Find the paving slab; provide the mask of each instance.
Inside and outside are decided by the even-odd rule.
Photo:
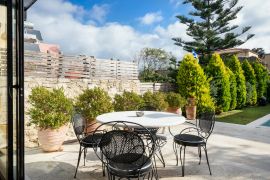
[[[197,148],[187,147],[186,152],[185,177],[182,177],[180,166],[176,166],[175,156],[172,147],[172,137],[167,130],[165,133],[169,140],[162,150],[167,165],[164,169],[159,161],[158,164],[158,172],[160,179],[165,180],[187,179],[194,180],[199,180],[210,179],[217,180],[230,179],[243,180],[250,179],[259,180],[270,179],[270,128],[260,128],[217,122],[215,126],[213,134],[211,135],[207,144],[209,159],[213,175],[210,177],[204,154],[202,154],[202,163],[198,166],[198,154]],[[26,173],[29,179],[34,180],[66,180],[73,179],[78,156],[79,143],[65,144],[63,152],[44,153],[38,148],[26,149]],[[104,180],[108,178],[102,176],[101,163],[92,150],[88,150],[85,167],[82,160],[78,170],[77,179],[84,180]],[[173,133],[179,132],[188,125],[181,125],[171,129]]]

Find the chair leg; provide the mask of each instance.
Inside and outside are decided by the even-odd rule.
[[[101,162],[102,160],[101,164],[102,162],[102,167],[103,177],[105,177],[105,166],[103,160],[103,155],[101,151]]]
[[[77,165],[75,172],[74,178],[76,178],[77,171],[79,166],[81,155],[82,151],[82,147],[80,146],[79,154],[78,158]]]
[[[164,168],[165,166],[165,160],[164,160],[162,152],[160,148],[159,147],[159,152],[161,159],[161,161],[163,165]]]
[[[198,150],[199,158],[199,166],[201,163],[201,146],[198,146]]]
[[[176,148],[177,145],[174,141],[173,145],[173,149],[176,157],[176,166],[178,166],[178,157],[177,146]]]
[[[182,154],[182,149],[183,145],[182,147],[181,145],[179,154],[180,158],[181,165],[182,167],[182,157],[181,152]]]
[[[181,159],[182,169],[182,177],[184,177],[184,172],[185,166],[184,168],[185,160],[185,152],[186,146],[184,146],[184,151],[183,162],[183,164]],[[181,146],[181,148],[182,148],[182,147]],[[180,150],[180,152],[181,152],[181,151]]]
[[[208,158],[207,149],[205,145],[204,148],[205,153],[208,166],[210,174],[211,175],[212,175],[210,166]]]
[[[154,160],[154,164],[155,176],[157,180],[158,178],[157,168],[155,155],[153,155]]]
[[[86,149],[88,148],[84,148],[84,165],[85,167],[86,155]]]

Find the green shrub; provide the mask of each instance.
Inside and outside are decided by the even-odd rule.
[[[234,55],[235,56],[231,56],[228,62],[228,65],[230,69],[234,74],[236,79],[237,91],[237,108],[242,108],[246,103],[246,89],[245,78],[244,73],[242,69],[241,64],[238,58]]]
[[[141,105],[143,104],[143,100],[142,97],[137,94],[133,92],[130,92],[124,91],[122,95],[118,94],[115,95],[114,99],[114,103],[113,103],[115,111],[127,111],[138,110]]]
[[[226,66],[226,70],[229,75],[230,87],[231,102],[230,103],[230,110],[234,110],[236,108],[237,102],[237,85],[235,76],[233,72],[227,67]]]
[[[65,96],[62,88],[49,90],[44,87],[36,87],[34,88],[33,88],[30,95],[29,96],[29,103],[31,104],[31,108],[29,109],[28,113],[30,116],[30,125],[33,124],[42,129],[46,129],[50,128],[52,129],[56,129],[70,122],[71,117],[73,108],[72,101]]]
[[[270,77],[268,77],[267,87],[267,91],[266,96],[269,103],[270,103]]]
[[[82,116],[88,120],[88,122],[94,121],[97,116],[102,114],[105,113],[113,111],[113,107],[111,101],[112,101],[110,97],[107,92],[100,88],[94,87],[96,88],[90,89],[85,89],[76,99],[75,106],[77,111],[79,111],[82,115]]]
[[[164,93],[160,92],[155,92],[153,93],[149,91],[147,91],[147,92],[143,94],[144,105],[146,106],[150,106],[155,108],[160,111],[163,111],[167,109],[168,108],[168,104],[165,100],[166,97]]]
[[[247,98],[246,103],[248,105],[255,105],[257,102],[257,96],[256,83],[256,79],[254,70],[250,64],[247,60],[244,60],[242,64],[242,68],[244,72],[244,74],[246,81]]]
[[[252,66],[254,70],[257,84],[256,83],[257,95],[257,99],[262,98],[260,97],[266,96],[266,90],[267,86],[268,74],[266,67],[261,64],[261,63],[257,61],[253,63],[252,62]]]
[[[207,110],[205,109],[209,109],[213,110],[214,108],[214,104],[212,99],[210,95],[210,86],[205,74],[203,70],[196,60],[193,56],[192,54],[189,54],[185,55],[180,65],[178,72],[177,78],[178,90],[182,97],[186,99],[190,97],[196,97],[198,113]]]
[[[175,108],[184,107],[186,105],[186,101],[180,94],[172,92],[170,92],[166,94],[166,102],[167,102],[169,107]]]
[[[214,99],[216,106],[216,110],[217,112],[228,111],[230,108],[231,97],[230,92],[230,88],[229,75],[226,70],[226,66],[221,58],[218,54],[213,54],[211,57],[209,62],[205,70],[207,75],[211,80],[210,81],[211,91],[211,95]]]

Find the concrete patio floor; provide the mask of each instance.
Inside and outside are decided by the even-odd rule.
[[[187,147],[186,152],[185,177],[181,177],[181,166],[175,166],[176,162],[172,147],[172,136],[166,131],[165,133],[168,137],[168,142],[162,151],[166,162],[166,166],[164,169],[158,161],[158,172],[160,179],[165,180],[188,179],[194,180],[207,179],[238,179],[236,180],[256,179],[260,180],[265,179],[270,179],[270,128],[266,127],[250,127],[242,125],[229,124],[217,122],[215,126],[214,131],[208,142],[208,151],[209,159],[213,175],[210,177],[204,154],[203,153],[201,165],[198,165],[198,161],[197,148]],[[79,147],[78,143],[73,143],[69,144],[65,144],[63,152],[44,153],[38,148],[26,149],[26,174],[28,179],[35,180],[66,180],[73,179],[78,156]],[[86,166],[83,166],[83,161],[82,159],[78,170],[77,179],[84,180],[104,180],[108,178],[102,177],[101,164],[93,151],[89,149],[87,156]],[[182,125],[172,128],[174,132],[179,131],[187,125]]]

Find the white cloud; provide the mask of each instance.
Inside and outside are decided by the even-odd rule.
[[[164,48],[165,50],[170,51],[179,58],[184,54],[181,48],[175,45],[171,38],[184,35],[185,33],[185,27],[177,22],[170,25],[166,28],[159,26],[151,33],[143,33],[136,31],[132,26],[124,25],[114,22],[105,24],[101,26],[97,26],[93,24],[88,24],[82,23],[78,17],[82,16],[76,12],[82,8],[68,3],[64,7],[61,3],[66,3],[62,0],[47,0],[46,3],[43,1],[38,1],[28,13],[28,20],[35,24],[35,28],[41,30],[43,37],[46,42],[59,44],[64,54],[79,54],[92,55],[98,58],[110,58],[126,60],[132,60],[141,49],[145,47]],[[45,4],[54,4],[54,8],[48,8],[44,9]],[[84,9],[82,14],[85,15],[85,11]],[[58,12],[60,8],[61,13]]]
[[[89,14],[90,12],[90,18],[92,18],[94,20],[99,21],[97,22],[101,23],[105,22],[106,16],[108,13],[109,9],[109,5],[105,4],[101,4],[103,5],[94,5],[90,11]]]
[[[170,0],[168,1],[176,7],[179,7],[182,3],[182,1],[180,0]]]
[[[163,18],[161,14],[161,12],[154,12],[152,13],[148,13],[144,15],[145,16],[139,18],[139,20],[142,24],[147,25],[151,25],[151,24],[159,22],[163,20]]]

